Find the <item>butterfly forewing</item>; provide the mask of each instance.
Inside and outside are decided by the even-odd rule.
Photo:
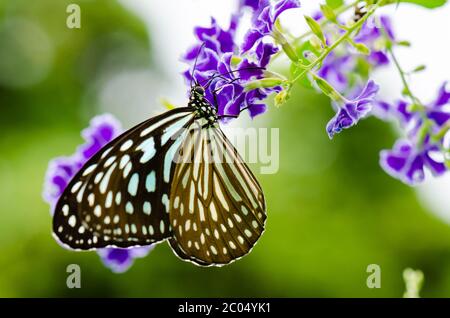
[[[89,160],[69,184],[56,206],[53,227],[56,236],[71,248],[86,249],[108,246],[126,247],[136,245],[145,245],[165,239],[172,234],[168,214],[171,178],[173,171],[173,157],[184,138],[185,128],[190,126],[195,119],[191,108],[178,108],[151,119],[131,129],[115,139]]]
[[[264,197],[260,186],[250,170],[219,128],[198,129],[193,127],[182,145],[183,158],[192,159],[176,164],[172,183],[170,205],[170,220],[173,230],[173,236],[169,241],[175,253],[180,257],[200,265],[223,265],[243,256],[249,252],[263,232],[266,217]]]

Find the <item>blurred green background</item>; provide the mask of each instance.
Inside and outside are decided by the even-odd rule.
[[[223,268],[199,268],[178,260],[165,243],[159,246],[144,259],[138,259],[128,272],[118,275],[103,266],[96,253],[74,253],[61,248],[51,236],[51,218],[48,205],[41,198],[43,181],[48,162],[53,157],[71,154],[81,141],[80,130],[87,126],[90,118],[100,112],[93,91],[115,69],[135,67],[153,70],[151,37],[142,21],[113,0],[78,1],[83,7],[83,27],[79,30],[70,30],[65,27],[67,0],[0,0],[0,297],[72,297],[76,296],[137,297],[239,297],[401,297],[404,290],[402,272],[405,267],[419,268],[425,273],[424,297],[448,297],[450,293],[450,227],[418,204],[414,190],[387,176],[378,165],[378,151],[392,146],[396,135],[390,126],[374,119],[365,120],[350,132],[344,133],[331,142],[324,131],[325,124],[333,114],[327,99],[299,87],[291,101],[280,109],[272,108],[253,124],[280,127],[280,169],[277,174],[259,176],[268,204],[267,230],[251,254],[239,261]],[[82,289],[66,288],[66,266],[73,263],[80,264],[82,272]],[[366,288],[367,266],[374,263],[381,266],[381,289]]]

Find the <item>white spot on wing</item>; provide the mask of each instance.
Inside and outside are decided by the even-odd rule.
[[[128,140],[126,141],[121,145],[120,150],[121,151],[125,151],[129,149],[133,144],[133,141],[132,140]]]
[[[75,227],[76,223],[76,217],[73,215],[71,215],[68,220],[68,222],[71,227]]]
[[[128,191],[130,195],[135,196],[137,193],[137,191],[139,183],[139,175],[138,173],[134,173],[131,177],[128,184]]]
[[[85,176],[91,173],[97,166],[97,164],[94,164],[85,169],[82,175]]]
[[[71,191],[73,193],[74,193],[81,187],[82,183],[83,182],[79,181],[77,182],[72,186]]]

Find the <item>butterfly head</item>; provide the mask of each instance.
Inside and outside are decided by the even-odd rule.
[[[205,97],[205,92],[204,88],[200,85],[196,83],[191,89],[190,93],[189,106],[195,109],[196,114],[197,118],[203,118],[206,122],[206,126],[212,126],[216,124],[218,120],[217,112],[216,108],[211,105]]]
[[[194,95],[199,97],[200,98],[205,96],[205,91],[203,87],[199,84],[197,84],[193,86],[191,90],[191,96]]]

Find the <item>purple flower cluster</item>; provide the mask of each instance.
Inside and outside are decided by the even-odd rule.
[[[78,147],[76,151],[72,156],[53,159],[49,164],[46,175],[43,194],[44,200],[50,204],[52,215],[57,201],[72,178],[87,161],[91,157],[110,141],[120,134],[122,130],[120,122],[110,114],[105,114],[93,118],[88,128],[82,131],[82,136],[85,141],[85,143]],[[132,264],[134,258],[146,256],[153,247],[150,246],[127,249],[111,248],[100,249],[98,252],[105,265],[115,272],[125,272]]]
[[[404,101],[400,101],[391,105],[385,102],[378,103],[377,108],[377,112],[378,116],[384,119],[394,119],[399,122],[406,132],[406,137],[401,139],[396,142],[392,150],[383,150],[380,154],[380,164],[387,173],[396,178],[410,185],[414,185],[423,181],[426,175],[425,170],[431,172],[435,177],[443,174],[447,171],[447,167],[444,162],[445,156],[442,150],[449,148],[446,144],[445,136],[447,131],[450,127],[450,93],[446,87],[446,83],[444,83],[439,90],[438,95],[435,101],[418,109],[411,110],[409,104]],[[444,135],[439,133],[444,131]]]
[[[241,15],[233,15],[228,30],[223,30],[213,18],[209,27],[197,27],[194,31],[198,43],[188,50],[183,57],[184,61],[190,65],[189,69],[183,74],[187,81],[191,83],[194,64],[197,58],[197,62],[193,76],[195,81],[206,87],[206,98],[212,104],[218,106],[218,115],[233,116],[237,117],[243,109],[248,109],[251,118],[266,111],[266,105],[261,101],[271,94],[282,89],[278,86],[247,90],[245,85],[254,80],[263,78],[265,69],[271,58],[278,50],[276,46],[263,40],[266,36],[270,35],[276,20],[281,13],[287,9],[300,7],[298,1],[290,0],[283,0],[272,6],[268,0],[246,0],[241,2],[241,8],[248,7],[252,12],[252,26],[246,35],[241,45],[237,44],[236,33]]]
[[[359,33],[354,39],[355,42],[363,44],[371,50],[368,56],[355,52],[350,52],[346,49],[340,53],[337,49],[327,56],[324,61],[321,68],[318,72],[318,75],[325,79],[335,87],[338,91],[343,93],[351,91],[357,86],[361,85],[361,78],[355,78],[355,74],[361,75],[367,73],[367,68],[374,69],[388,64],[389,60],[385,50],[385,38],[391,41],[395,40],[391,20],[386,16],[380,16],[377,24],[372,18],[364,23]],[[333,33],[338,35],[342,34],[342,30],[334,28]],[[318,14],[317,18],[320,19],[322,16]]]
[[[361,75],[367,73],[366,67],[373,69],[388,64],[389,60],[384,50],[383,46],[386,38],[392,42],[395,38],[390,19],[386,16],[379,16],[379,25],[371,19],[365,22],[354,41],[366,45],[370,50],[370,54],[366,56],[356,52],[348,52],[347,48],[344,52],[333,51],[326,57],[320,69],[317,74],[333,86],[337,91],[351,95],[355,95],[354,92],[359,90],[364,79]],[[338,105],[336,114],[328,123],[326,129],[330,140],[337,133],[341,132],[343,129],[351,127],[357,124],[359,120],[367,116],[371,111],[375,102],[375,96],[380,88],[370,79],[357,98],[348,100],[344,98],[342,105]],[[334,34],[339,34],[343,32],[342,30],[335,30]],[[322,15],[317,15],[315,19],[321,19]]]

